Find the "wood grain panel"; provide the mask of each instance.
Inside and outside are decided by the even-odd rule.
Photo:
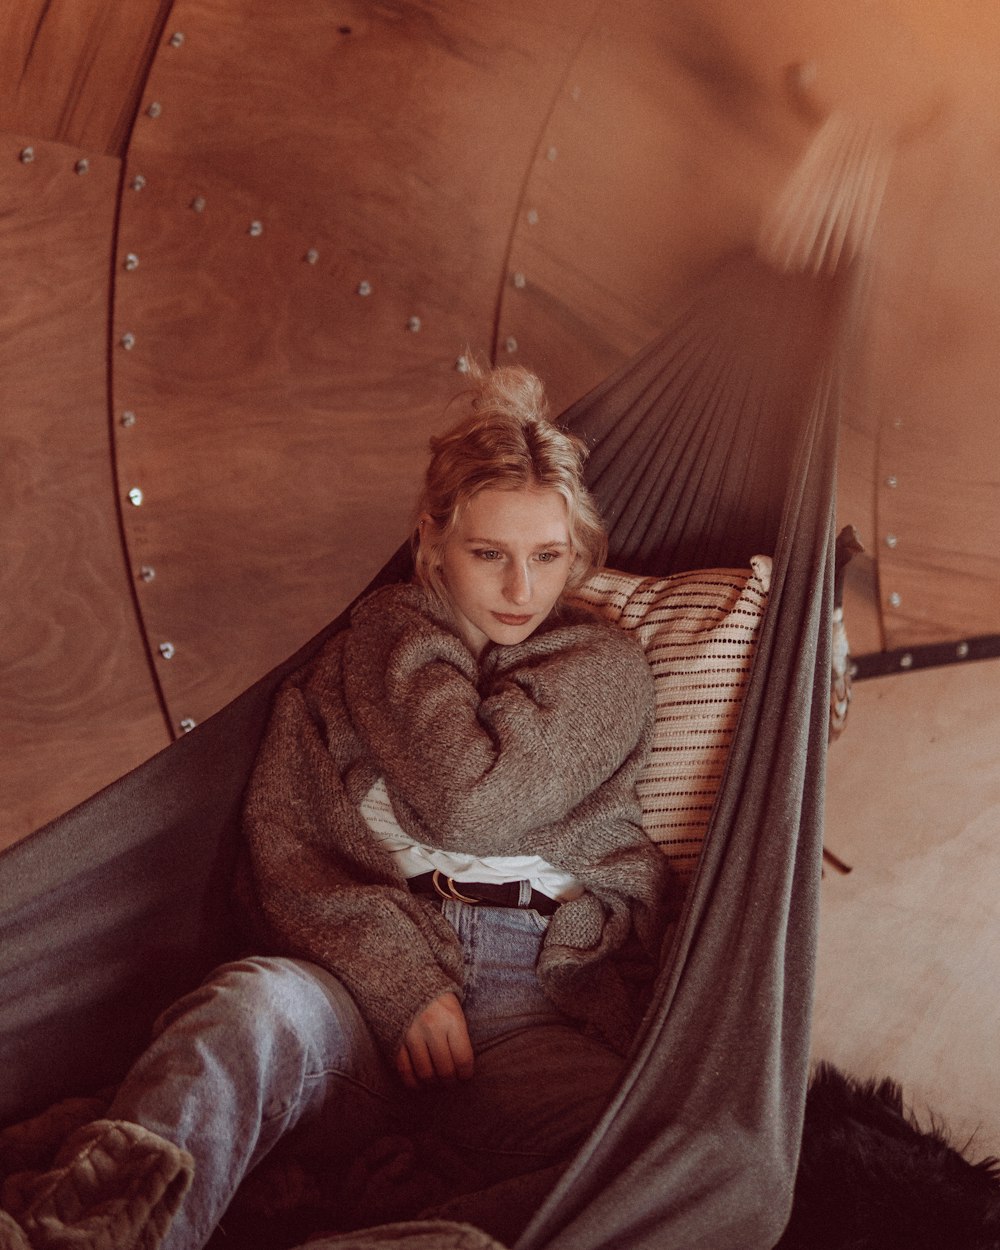
[[[144,649],[122,554],[108,432],[106,347],[111,236],[119,173],[118,160],[24,136],[4,134],[0,167],[0,256],[8,298],[3,304],[0,363],[4,452],[0,464],[0,698],[4,711],[0,733],[0,846],[9,843],[82,800],[166,744],[168,738]],[[28,163],[17,158],[28,147],[34,156]]]
[[[971,60],[963,65],[969,82],[956,85],[942,124],[901,160],[894,189],[893,211],[881,253],[883,296],[872,325],[873,351],[884,361],[871,399],[880,424],[878,513],[880,585],[888,646],[895,647],[995,633],[1000,629],[1000,308],[1000,225],[995,210],[998,182],[993,155],[1000,146],[997,85]],[[1000,56],[1000,37],[993,48]]]
[[[540,11],[524,0],[517,4],[379,7],[302,0],[292,8],[250,0],[192,0],[176,5],[169,24],[185,36],[179,47],[165,41],[154,65],[129,154],[116,273],[112,368],[121,490],[142,489],[143,503],[124,507],[129,549],[151,648],[173,652],[157,663],[174,725],[203,719],[326,623],[362,587],[406,535],[429,433],[444,422],[443,406],[463,385],[454,365],[467,346],[489,353],[511,222],[539,132],[591,6],[568,0]]]
[[[865,550],[855,555],[846,570],[843,592],[844,623],[852,655],[859,656],[879,652],[885,648],[878,582],[878,528],[876,514],[878,459],[878,416],[871,406],[868,370],[868,354],[856,345],[846,364],[843,392],[843,413],[838,455],[837,510],[838,531],[846,525],[853,526]]]
[[[779,46],[767,49],[741,31],[738,18],[728,7],[714,26],[707,11],[639,3],[624,9],[604,6],[569,73],[539,147],[518,218],[498,327],[497,354],[525,360],[545,375],[558,408],[577,397],[673,321],[686,287],[730,249],[751,244],[761,215],[804,144],[807,131],[789,106]],[[852,378],[842,439],[839,510],[842,524],[854,522],[874,547],[874,489],[878,421],[869,413],[861,378]],[[847,594],[852,645],[860,652],[881,649],[881,633],[871,557],[852,568]],[[785,31],[785,57],[804,55],[813,45],[793,42]]]
[[[137,103],[143,89],[148,66],[171,5],[171,0],[10,0],[0,8],[0,116],[8,129],[113,155],[123,155]]]
[[[546,375],[558,407],[570,402],[655,335],[676,315],[680,294],[727,251],[752,243],[763,207],[780,185],[809,132],[786,100],[779,51],[734,42],[726,24],[735,18],[728,10],[714,24],[701,5],[662,6],[651,0],[635,0],[625,7],[604,3],[574,62],[539,145],[514,235],[497,339],[498,354],[515,342],[517,355]]]
[[[18,400],[10,407],[8,559],[3,574],[66,634],[11,637],[6,682],[25,728],[19,758],[44,797],[19,796],[21,831],[77,796],[104,740],[109,776],[163,738],[128,603],[133,581],[173,725],[203,718],[315,630],[349,599],[404,535],[426,440],[462,379],[453,366],[466,344],[538,366],[559,409],[653,335],[674,310],[676,294],[734,244],[746,242],[804,145],[809,128],[787,93],[789,63],[815,63],[818,99],[876,114],[907,133],[882,219],[863,371],[851,392],[841,465],[840,519],[859,522],[870,551],[848,588],[866,621],[854,649],[880,646],[883,625],[888,646],[997,631],[1000,539],[995,421],[1000,385],[1000,272],[995,205],[1000,20],[979,0],[946,20],[928,6],[885,5],[683,0],[666,8],[650,0],[368,5],[356,0],[179,0],[169,15],[164,0],[20,0],[0,13],[0,106],[43,151],[48,137],[69,140],[66,159],[117,151],[142,88],[122,202],[111,347],[118,483],[93,437],[108,343],[97,331],[113,219],[107,184],[81,225],[80,174],[55,187],[19,161],[13,134],[2,185],[32,191],[2,223],[11,291],[32,290],[32,272],[48,287],[16,307],[6,347]],[[120,501],[128,545],[128,570],[113,571]],[[67,767],[51,782],[55,754]]]
[[[899,137],[899,156],[876,244],[877,263],[852,353],[840,469],[839,522],[858,525],[869,553],[851,570],[847,591],[852,642],[857,653],[1000,628],[1000,491],[994,417],[1000,397],[1000,230],[995,212],[998,87],[993,67],[1000,47],[996,20],[964,22],[945,36],[935,15],[852,5],[850,21],[818,5],[791,7],[779,1],[749,8],[724,0],[705,4],[603,6],[568,75],[538,148],[517,219],[498,324],[497,349],[542,371],[558,408],[581,394],[671,320],[677,291],[730,247],[753,239],[759,220],[806,143],[808,131],[788,89],[790,65],[815,67],[812,97],[823,109],[838,105],[878,119]],[[892,423],[905,413],[909,451],[897,446]],[[899,530],[898,544],[889,549],[884,537]]]

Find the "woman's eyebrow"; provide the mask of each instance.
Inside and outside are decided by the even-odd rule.
[[[483,537],[469,537],[464,540],[469,545],[483,545],[500,548],[510,545],[500,540]],[[535,545],[535,550],[557,548],[568,549],[570,545],[566,540],[557,539],[550,541],[543,541]]]

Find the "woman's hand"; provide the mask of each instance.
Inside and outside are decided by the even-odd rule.
[[[463,1010],[456,994],[448,992],[432,1001],[411,1023],[396,1056],[396,1067],[407,1088],[416,1089],[420,1083],[435,1080],[470,1079],[473,1071],[473,1053]]]

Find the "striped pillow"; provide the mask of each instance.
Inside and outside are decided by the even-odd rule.
[[[670,859],[682,886],[687,886],[694,874],[742,704],[770,584],[771,558],[755,555],[749,569],[709,569],[653,579],[602,568],[571,596],[574,600],[594,606],[603,616],[636,633],[654,673],[656,720],[651,754],[637,781],[645,831]]]

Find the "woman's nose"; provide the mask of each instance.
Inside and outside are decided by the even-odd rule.
[[[505,595],[511,603],[519,605],[529,602],[531,597],[531,586],[530,577],[527,569],[514,563],[509,569],[505,587]]]

